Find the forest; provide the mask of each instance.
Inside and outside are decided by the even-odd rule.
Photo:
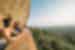
[[[75,31],[75,27],[71,26],[67,26],[63,27],[64,26],[60,27],[62,26],[55,26],[57,27],[53,27],[41,28],[35,28],[37,27],[33,28],[33,27],[30,28],[33,34],[34,39],[36,43],[38,50],[75,50],[75,36],[74,38],[75,34],[74,35]]]

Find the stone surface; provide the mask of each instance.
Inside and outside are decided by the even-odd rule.
[[[12,40],[14,41],[10,44],[9,45],[6,49],[7,50],[36,50],[35,42],[34,41],[31,33],[29,32],[27,32],[29,31],[25,29],[24,32],[16,37],[15,36],[15,40]],[[25,30],[26,30],[26,31],[25,32]]]
[[[6,17],[7,17],[9,13],[10,15],[14,20],[18,20],[21,24],[21,25],[26,23],[28,19],[29,13],[30,1],[31,0],[0,0],[0,16],[2,15],[2,17]],[[1,18],[1,17],[0,17],[0,18]]]

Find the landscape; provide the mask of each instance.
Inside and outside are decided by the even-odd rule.
[[[31,31],[32,29],[33,36],[37,46],[38,50],[75,50],[75,27],[73,26],[54,26],[52,27],[45,27],[41,28],[37,27],[30,27]]]

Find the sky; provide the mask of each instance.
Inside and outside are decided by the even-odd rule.
[[[41,26],[39,27],[44,26],[60,26],[71,25],[75,25],[75,0],[31,0],[31,4],[30,13],[30,17],[28,23],[29,26]]]

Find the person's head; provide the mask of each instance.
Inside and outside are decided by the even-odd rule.
[[[8,15],[7,17],[3,19],[3,24],[5,28],[10,27],[12,19],[11,16]]]

